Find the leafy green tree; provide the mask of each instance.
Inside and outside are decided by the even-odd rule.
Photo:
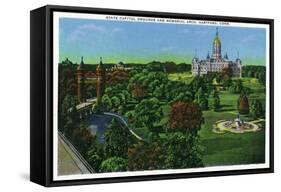
[[[85,157],[90,149],[90,148],[94,142],[95,141],[95,137],[94,137],[89,129],[85,123],[81,123],[79,127],[74,129],[72,135],[71,140],[75,146],[79,149],[79,152]]]
[[[257,76],[257,77],[259,81],[262,85],[265,85],[266,81],[266,76],[265,72],[259,72]]]
[[[219,111],[220,107],[221,107],[220,104],[220,99],[219,94],[217,90],[214,90],[213,95],[213,110],[215,111]]]
[[[129,124],[133,124],[135,120],[136,116],[136,114],[134,110],[126,112],[125,117],[127,117],[127,118],[129,122]]]
[[[201,146],[200,148],[199,138],[191,134],[184,134],[180,132],[176,132],[174,133],[169,133],[161,135],[161,144],[163,151],[162,157],[163,157],[164,168],[169,169],[194,168],[197,167],[202,167],[203,165],[201,154],[202,152]]]
[[[264,116],[264,112],[263,108],[264,110],[262,103],[261,104],[260,100],[256,99],[254,100],[253,100],[250,106],[250,112],[252,117],[255,118],[259,118]]]
[[[124,92],[119,92],[121,93],[118,93],[117,97],[119,98],[120,102],[120,104],[124,105],[126,102],[126,96],[122,93]]]
[[[76,96],[68,95],[64,98],[61,111],[63,118],[63,130],[62,130],[66,135],[67,137],[71,137],[74,128],[78,128],[78,126],[80,122],[79,118],[79,114],[77,111],[76,105],[78,104],[78,100]]]
[[[208,99],[206,93],[202,90],[204,89],[200,88],[199,89],[195,96],[195,103],[197,103],[200,107],[202,110],[207,110],[208,108]]]
[[[160,85],[155,88],[153,92],[153,96],[154,96],[159,99],[161,99],[165,97],[165,86],[166,85],[162,84]]]
[[[241,93],[242,89],[243,91],[243,86],[241,80],[237,80],[233,81],[233,82],[229,89],[231,93]]]
[[[199,88],[200,89],[204,92],[208,91],[207,90],[206,84],[205,83],[203,77],[197,76],[193,79],[193,80],[191,84],[192,88],[191,90],[195,90],[193,91],[198,92]]]
[[[112,108],[116,110],[115,111],[117,110],[121,103],[121,101],[117,96],[113,96],[111,99],[112,104]]]
[[[101,171],[104,172],[116,172],[125,171],[127,170],[127,166],[128,162],[126,159],[119,157],[111,157],[105,160],[101,163]]]
[[[135,127],[147,127],[149,131],[150,131],[157,134],[159,131],[155,125],[154,127],[154,124],[159,122],[161,119],[163,115],[162,109],[159,100],[156,98],[152,98],[148,99],[143,99],[140,103],[136,105],[135,110],[135,119],[134,123]]]
[[[112,102],[110,98],[107,94],[104,94],[102,98],[102,104],[104,108],[105,111],[111,111],[112,107]]]
[[[223,75],[221,81],[221,85],[222,83],[223,87],[228,87],[232,85],[232,81],[231,77],[227,75]]]
[[[91,147],[88,151],[87,156],[87,160],[92,167],[95,171],[96,172],[100,172],[101,170],[101,164],[105,158],[104,150],[103,145],[103,144],[98,143],[96,139],[95,141]]]
[[[100,172],[100,167],[103,160],[101,156],[97,153],[92,153],[94,154],[90,154],[92,155],[88,157],[88,161],[93,169],[96,171],[94,172],[98,172],[96,173]]]
[[[181,92],[177,95],[175,96],[172,102],[180,101],[187,102],[191,102],[192,100],[192,94],[188,91],[184,91],[186,92]]]
[[[117,157],[121,157],[126,159],[128,154],[127,155],[128,148],[130,144],[132,141],[132,136],[129,130],[124,124],[119,121],[115,119],[114,118],[108,127],[105,133],[105,141],[104,145],[105,153],[107,158],[116,156]]]

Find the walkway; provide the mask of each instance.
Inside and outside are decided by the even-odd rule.
[[[82,174],[86,174],[93,173],[94,172],[90,166],[77,150],[74,147],[61,133],[59,133],[58,142],[58,175],[67,175]]]

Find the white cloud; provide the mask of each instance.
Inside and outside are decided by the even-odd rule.
[[[174,46],[169,46],[161,48],[162,49],[160,50],[165,52],[174,50],[176,47]]]
[[[98,26],[94,24],[84,24],[86,25],[82,25],[77,28],[79,30],[87,30],[101,32],[107,32],[106,28],[103,26]]]
[[[119,28],[107,28],[103,26],[99,25],[91,24],[84,24],[79,26],[69,34],[69,38],[67,38],[71,41],[74,41],[83,38],[83,36],[92,32],[96,32],[106,34],[110,34],[123,32],[123,29]]]

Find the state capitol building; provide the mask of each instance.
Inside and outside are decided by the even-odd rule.
[[[227,52],[222,58],[221,49],[221,41],[219,36],[218,29],[216,29],[216,34],[213,41],[213,46],[212,55],[210,56],[208,52],[206,59],[204,60],[200,60],[195,54],[195,56],[192,60],[192,74],[201,76],[201,75],[213,72],[220,72],[225,68],[230,68],[234,77],[241,77],[241,70],[242,62],[239,58],[239,54],[236,60],[234,61],[229,60],[228,57]]]

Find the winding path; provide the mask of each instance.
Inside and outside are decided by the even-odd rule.
[[[129,130],[131,133],[132,134],[139,140],[142,141],[144,141],[143,138],[142,138],[138,135],[131,129],[129,127],[127,122],[125,118],[115,113],[109,112],[104,112],[105,116],[106,115],[112,116],[118,118],[121,122],[125,124],[125,125]]]

